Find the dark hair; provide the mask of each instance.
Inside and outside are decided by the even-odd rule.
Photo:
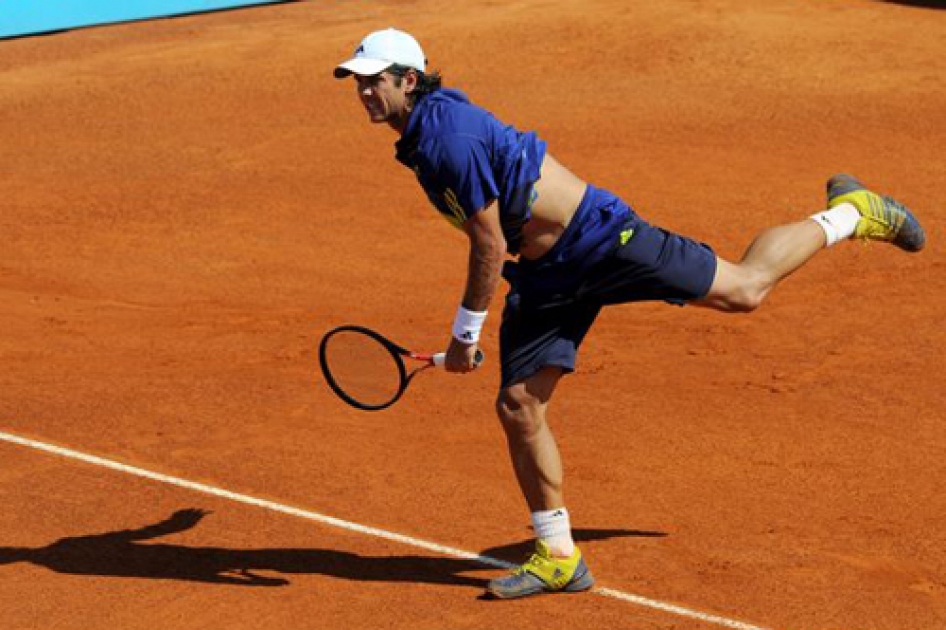
[[[411,94],[413,102],[427,95],[442,88],[442,78],[440,72],[425,73],[404,65],[394,64],[386,70],[397,78],[396,86],[399,86],[401,80],[410,70],[414,70],[418,77],[418,82],[416,88]]]

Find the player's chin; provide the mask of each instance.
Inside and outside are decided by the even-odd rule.
[[[383,123],[387,122],[388,118],[387,113],[381,110],[377,109],[370,108],[366,108],[366,113],[371,123]]]

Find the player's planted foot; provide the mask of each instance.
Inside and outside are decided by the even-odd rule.
[[[917,252],[924,248],[925,242],[924,230],[910,210],[892,198],[879,195],[866,189],[860,181],[850,175],[838,174],[829,179],[827,186],[829,209],[844,203],[850,203],[857,209],[861,216],[856,226],[854,237],[864,240],[887,241],[908,252]]]
[[[589,590],[595,582],[577,547],[569,558],[560,558],[552,557],[548,545],[539,539],[536,543],[536,551],[527,562],[517,568],[507,577],[491,580],[487,587],[487,593],[495,598],[506,599],[514,599],[545,592],[579,592]]]

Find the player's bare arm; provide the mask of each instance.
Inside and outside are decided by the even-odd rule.
[[[464,230],[470,239],[470,249],[467,280],[461,307],[474,312],[483,312],[487,311],[501,278],[501,270],[506,250],[506,243],[499,220],[498,204],[494,201],[481,211],[476,213],[464,223]],[[445,366],[448,371],[459,372],[467,372],[475,368],[474,358],[477,350],[477,343],[467,344],[453,337],[446,355]]]

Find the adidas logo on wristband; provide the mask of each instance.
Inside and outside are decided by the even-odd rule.
[[[480,312],[470,311],[462,306],[460,306],[455,319],[452,332],[454,337],[458,340],[464,343],[471,344],[478,343],[481,330],[487,315],[486,311]]]

